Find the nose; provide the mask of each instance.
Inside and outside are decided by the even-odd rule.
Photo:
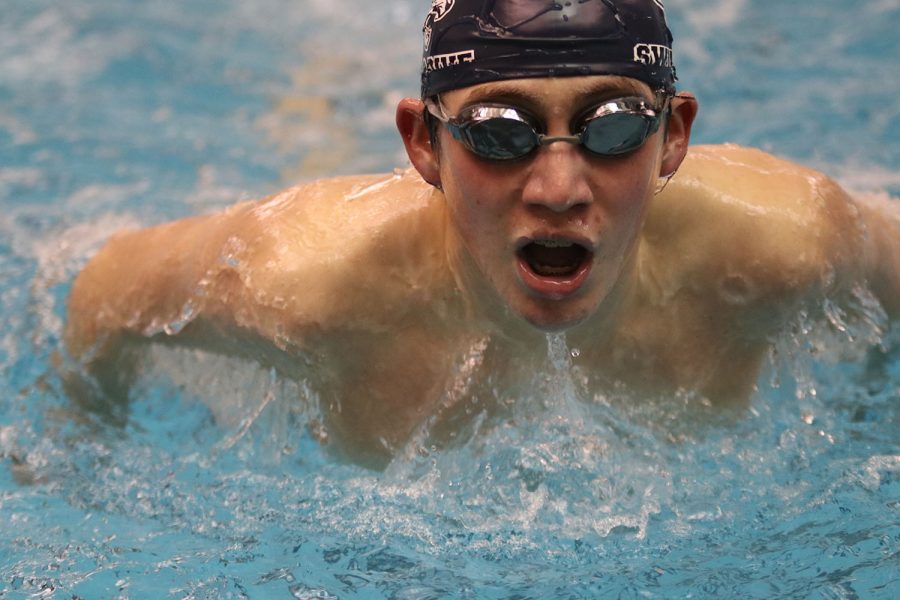
[[[547,209],[555,213],[561,213],[585,208],[593,199],[587,176],[589,167],[578,145],[570,143],[568,139],[546,139],[545,144],[538,148],[535,155],[532,159],[523,192],[522,201],[536,209]]]

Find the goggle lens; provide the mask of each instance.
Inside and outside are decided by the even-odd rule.
[[[582,144],[591,152],[601,155],[618,155],[630,152],[640,147],[651,133],[651,120],[644,115],[629,113],[614,113],[592,119],[587,122],[582,134]]]
[[[482,157],[494,160],[510,160],[520,158],[531,152],[538,144],[537,134],[531,125],[523,121],[506,118],[492,118],[487,120],[473,123],[459,129],[464,139],[460,140],[474,153]]]

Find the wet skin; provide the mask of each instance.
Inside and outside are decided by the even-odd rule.
[[[582,350],[574,365],[585,378],[588,396],[612,387],[628,389],[636,397],[691,389],[717,403],[739,403],[749,396],[772,338],[801,308],[819,305],[826,295],[840,302],[856,283],[869,284],[893,317],[900,311],[898,212],[890,201],[855,202],[824,175],[756,151],[732,146],[695,147],[684,159],[695,105],[691,100],[677,102],[665,136],[661,129],[638,150],[620,158],[595,157],[566,142],[545,146],[524,160],[499,165],[475,157],[443,131],[438,148],[432,148],[419,99],[405,99],[397,109],[398,128],[415,169],[399,174],[322,180],[223,211],[116,236],[94,257],[72,286],[66,344],[80,371],[99,379],[107,394],[125,394],[129,385],[121,356],[138,361],[148,342],[177,344],[241,356],[311,384],[320,396],[332,445],[364,464],[380,466],[404,446],[417,429],[436,420],[451,438],[461,408],[474,398],[516,397],[533,373],[546,368],[546,331],[565,331],[569,344]],[[570,119],[593,103],[614,96],[650,93],[635,82],[600,77],[505,82],[448,93],[442,99],[450,115],[476,100],[515,103],[542,119],[551,135],[568,135]],[[664,193],[654,195],[657,178],[681,166]],[[177,333],[165,325],[188,321]],[[558,249],[571,242],[583,250]]]

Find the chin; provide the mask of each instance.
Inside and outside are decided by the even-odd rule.
[[[553,306],[543,305],[539,307],[530,306],[527,310],[519,312],[519,316],[534,328],[544,333],[562,333],[584,322],[592,313],[586,309],[573,309],[573,307]]]

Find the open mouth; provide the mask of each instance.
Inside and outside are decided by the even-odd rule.
[[[565,279],[575,276],[581,269],[590,256],[589,250],[578,243],[567,241],[545,240],[538,240],[526,244],[520,251],[520,256],[536,276],[547,278],[560,278]]]

